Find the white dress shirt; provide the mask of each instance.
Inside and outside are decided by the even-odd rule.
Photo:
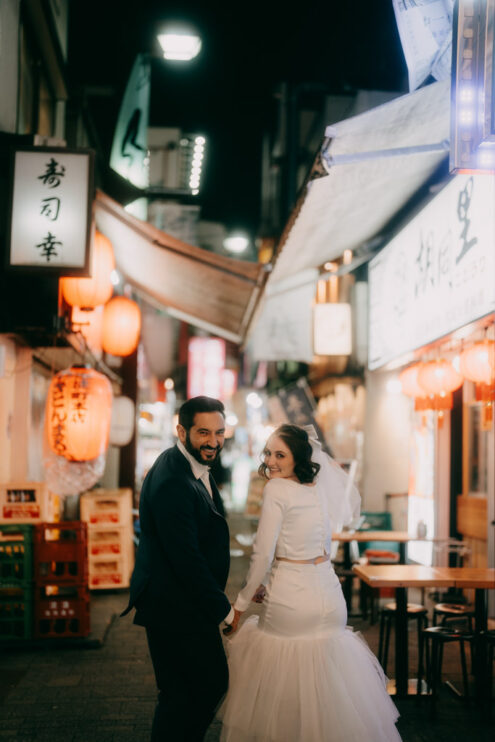
[[[200,479],[206,488],[211,498],[213,499],[213,495],[209,478],[210,474],[210,470],[209,466],[202,464],[193,456],[189,453],[181,441],[179,439],[177,446],[179,450],[189,462],[193,474],[196,479]],[[234,618],[234,610],[232,607],[229,613],[223,621],[230,626]]]

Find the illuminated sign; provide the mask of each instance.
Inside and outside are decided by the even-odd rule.
[[[495,12],[495,0],[459,0],[456,14],[454,18],[453,45],[453,58],[450,169],[456,172],[495,172],[495,123],[494,100],[494,57],[493,53]]]
[[[493,205],[495,201],[495,177],[488,175],[458,175],[369,263],[369,348],[368,365],[371,370],[377,368],[433,341],[475,320],[495,311],[495,221],[493,217]]]
[[[12,201],[9,247],[7,253],[7,265],[11,269],[36,270],[63,275],[88,275],[93,179],[93,153],[86,150],[82,151],[67,150],[63,148],[31,148],[16,151],[13,156]]]
[[[223,395],[226,348],[224,340],[217,338],[206,338],[194,337],[189,340],[188,347],[188,365],[187,398],[203,395],[222,400]]]

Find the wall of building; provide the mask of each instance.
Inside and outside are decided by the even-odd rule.
[[[398,372],[368,371],[366,375],[366,403],[363,476],[361,492],[363,500],[362,510],[379,511],[385,510],[385,493],[407,493],[408,487],[410,434],[411,430],[411,400],[397,390],[393,391],[389,382],[398,381]]]

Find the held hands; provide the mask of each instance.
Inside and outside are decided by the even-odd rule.
[[[242,612],[234,608],[234,618],[231,624],[222,630],[223,634],[229,636],[236,632]]]
[[[266,593],[266,587],[262,584],[260,584],[256,591],[251,600],[254,602],[259,604],[263,603]]]

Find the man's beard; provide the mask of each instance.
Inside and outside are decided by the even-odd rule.
[[[199,449],[194,447],[190,440],[189,431],[186,430],[185,448],[197,461],[203,465],[211,466],[217,459],[222,447],[218,445],[216,448],[210,446],[205,444],[199,447]],[[201,450],[217,451],[215,457],[209,460],[203,459],[201,455]]]

